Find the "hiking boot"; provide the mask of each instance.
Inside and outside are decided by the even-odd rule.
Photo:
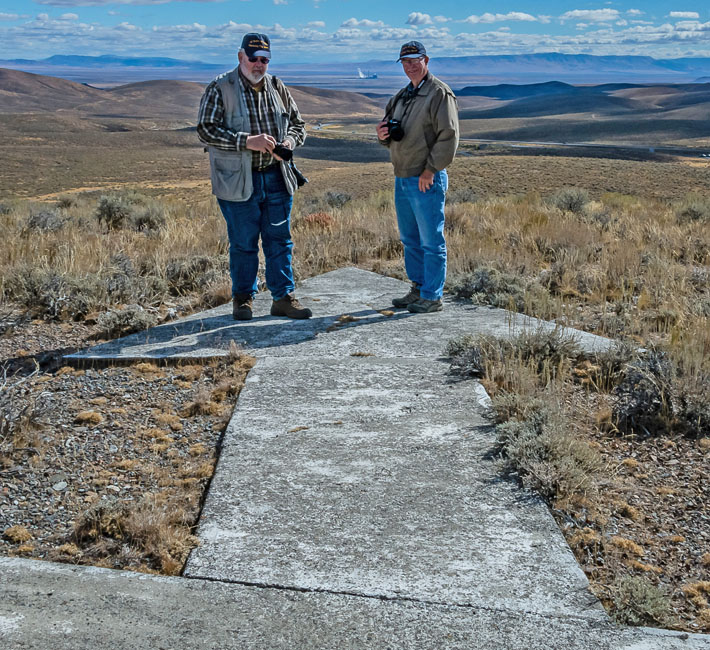
[[[443,310],[443,304],[441,299],[435,300],[428,300],[420,298],[420,299],[409,304],[407,308],[410,313],[431,313],[441,311]]]
[[[253,316],[252,309],[252,304],[253,302],[251,294],[236,294],[233,298],[233,319],[242,321],[247,320],[251,320]]]
[[[412,284],[412,285],[409,291],[405,296],[398,298],[394,298],[392,301],[393,306],[398,308],[402,308],[407,307],[414,302],[420,299],[420,288],[416,285]]]
[[[273,301],[270,312],[272,316],[283,316],[295,319],[306,319],[311,317],[312,313],[311,309],[304,307],[295,297],[293,293],[291,293],[278,300]]]

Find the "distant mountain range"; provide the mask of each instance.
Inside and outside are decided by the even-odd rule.
[[[430,65],[433,73],[454,83],[457,77],[479,83],[509,81],[515,83],[528,83],[555,79],[571,83],[644,82],[682,83],[710,80],[710,58],[655,59],[647,56],[605,56],[542,53],[519,55],[448,57],[432,58]],[[0,67],[24,70],[30,72],[60,76],[77,81],[93,82],[99,70],[108,80],[115,78],[124,82],[129,79],[187,79],[204,82],[219,72],[234,67],[236,60],[219,64],[160,57],[144,57],[56,55],[42,60],[18,59],[0,61]],[[355,62],[301,63],[283,63],[276,59],[272,65],[273,71],[289,81],[311,76],[316,84],[319,76],[356,76],[357,67],[380,76],[402,77],[401,66],[393,60],[374,60]]]

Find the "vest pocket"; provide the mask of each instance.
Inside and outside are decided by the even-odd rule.
[[[247,187],[247,175],[251,181],[251,165],[245,165],[244,157],[241,153],[234,156],[222,155],[212,155],[211,173],[212,189],[216,197],[228,200],[243,200],[248,199],[252,189]]]

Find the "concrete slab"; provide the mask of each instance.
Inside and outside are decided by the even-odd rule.
[[[448,340],[462,334],[481,333],[505,336],[526,330],[555,329],[555,324],[526,317],[504,310],[459,303],[447,297],[445,310],[436,314],[413,315],[405,310],[392,310],[391,298],[406,293],[410,285],[401,281],[352,267],[337,270],[306,280],[297,292],[301,301],[313,310],[314,317],[303,322],[268,316],[271,300],[267,293],[257,294],[254,304],[254,320],[236,323],[231,317],[231,305],[226,305],[66,356],[67,362],[80,363],[153,359],[203,359],[227,355],[232,343],[240,344],[258,356],[288,356],[337,357],[357,352],[370,352],[380,355],[434,357],[441,355]],[[582,347],[589,350],[602,349],[610,345],[608,339],[568,328],[567,333],[576,337]],[[345,314],[355,319],[337,328],[338,318]],[[381,313],[395,311],[392,317]]]
[[[427,604],[411,601],[392,601],[324,593],[306,593],[206,581],[163,577],[0,557],[0,646],[5,650],[90,650],[109,648],[113,650],[359,650],[393,648],[400,650],[593,650],[710,650],[708,637],[644,629],[620,629],[601,621],[568,617],[550,617],[509,611]]]
[[[543,502],[502,478],[492,455],[495,449],[493,431],[482,417],[482,405],[470,382],[451,382],[446,362],[416,358],[347,357],[342,359],[261,359],[250,374],[224,439],[222,452],[197,532],[202,544],[192,552],[185,572],[186,576],[298,589],[323,590],[376,597],[403,598],[449,605],[470,605],[555,615],[573,615],[604,620],[607,615],[589,591],[587,581]]]

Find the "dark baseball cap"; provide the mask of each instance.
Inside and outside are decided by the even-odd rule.
[[[406,43],[401,47],[400,51],[400,55],[398,61],[404,58],[416,58],[426,56],[426,50],[422,43],[415,41],[411,41]]]
[[[271,58],[270,44],[270,40],[267,35],[259,33],[247,33],[243,38],[241,47],[249,57],[260,56],[268,58]]]

